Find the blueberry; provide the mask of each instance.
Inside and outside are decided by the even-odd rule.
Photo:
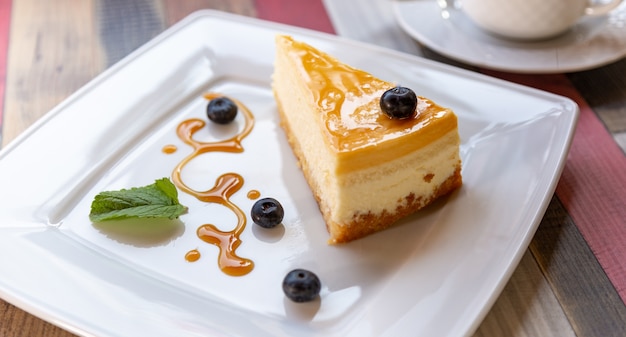
[[[282,222],[284,215],[284,210],[282,206],[276,199],[272,198],[264,198],[255,202],[251,210],[251,217],[254,223],[262,227],[267,228],[272,228],[278,225]]]
[[[417,97],[414,91],[408,88],[398,86],[384,92],[380,99],[380,105],[381,109],[388,117],[396,119],[405,119],[411,117],[416,113],[417,103]]]
[[[282,285],[283,291],[289,299],[295,302],[306,302],[314,300],[318,296],[321,289],[321,283],[318,277],[313,272],[303,269],[296,269],[289,272],[285,277]]]
[[[213,99],[208,103],[206,111],[208,118],[212,121],[219,124],[227,124],[233,121],[237,115],[238,109],[236,104],[230,99],[226,97],[220,97]]]

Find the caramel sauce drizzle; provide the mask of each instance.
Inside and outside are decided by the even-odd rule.
[[[211,224],[203,224],[197,230],[197,236],[205,242],[215,245],[219,248],[218,265],[223,272],[232,276],[240,276],[249,273],[254,267],[253,261],[238,256],[235,251],[241,243],[240,236],[246,226],[246,217],[243,211],[236,205],[230,201],[230,197],[243,187],[244,180],[242,176],[236,173],[225,173],[218,178],[213,188],[206,191],[196,191],[185,184],[182,178],[182,171],[187,164],[196,157],[204,153],[215,151],[235,153],[244,152],[241,142],[251,131],[254,125],[254,118],[249,109],[238,101],[233,99],[239,110],[244,116],[245,124],[241,132],[226,140],[211,142],[202,142],[194,139],[194,133],[206,126],[206,121],[199,119],[189,119],[180,123],[177,128],[177,135],[185,143],[193,148],[192,153],[182,159],[174,169],[172,175],[173,182],[180,190],[195,197],[200,201],[220,204],[231,210],[237,216],[237,223],[234,229],[230,231],[224,231]],[[185,255],[185,259],[190,262],[197,261],[200,257],[200,252],[195,249],[190,251]],[[207,93],[203,97],[210,100],[222,96],[215,93]]]
[[[230,231],[223,231],[211,224],[204,224],[197,229],[197,234],[199,238],[208,243],[218,246],[219,250],[218,263],[221,270],[228,275],[239,276],[249,273],[253,269],[254,264],[251,260],[237,256],[235,251],[241,243],[240,236],[244,229],[247,221],[244,212],[236,205],[230,201],[230,197],[243,186],[243,179],[239,174],[233,173],[228,173],[219,177],[214,188],[205,192],[198,192],[196,196],[201,201],[217,203],[222,204],[234,212],[238,219],[236,227]]]
[[[188,251],[185,256],[185,259],[189,262],[193,262],[197,261],[201,257],[201,253],[196,249],[195,249]]]
[[[174,145],[168,144],[170,145],[166,145],[162,148],[162,152],[167,154],[171,154],[177,151],[177,147]]]
[[[253,200],[255,200],[259,198],[260,196],[260,192],[257,190],[250,190],[247,194],[248,199]]]

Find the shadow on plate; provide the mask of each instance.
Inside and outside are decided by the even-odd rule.
[[[321,300],[319,297],[312,301],[303,303],[296,303],[285,297],[284,300],[285,311],[288,318],[291,320],[303,322],[308,322],[312,321],[320,309],[321,305]]]
[[[256,239],[268,243],[274,243],[280,241],[284,237],[285,233],[285,228],[282,223],[274,228],[263,228],[253,223],[251,223],[253,233]]]
[[[138,247],[151,247],[164,245],[181,236],[185,230],[184,224],[178,219],[174,220],[155,218],[149,219],[134,219],[114,220],[98,222],[93,223],[93,226],[103,234],[112,239],[121,243],[132,245]]]

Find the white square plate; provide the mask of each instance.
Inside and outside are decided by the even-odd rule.
[[[400,53],[312,31],[211,11],[202,11],[182,21],[110,69],[62,103],[1,152],[0,157],[0,296],[16,305],[77,334],[104,336],[382,336],[454,336],[472,333],[491,306],[518,263],[546,209],[563,166],[579,110],[571,100]],[[464,185],[459,191],[388,230],[345,245],[329,246],[322,218],[281,131],[270,86],[276,33],[290,34],[386,80],[398,82],[457,111],[461,136]],[[217,248],[198,239],[197,227],[208,222],[228,230],[234,225],[234,216],[219,205],[203,203],[182,192],[179,198],[190,210],[177,221],[156,231],[128,230],[93,224],[88,219],[90,201],[100,191],[147,185],[159,178],[170,176],[175,165],[192,150],[176,136],[175,127],[187,118],[204,118],[204,92],[219,92],[238,99],[254,112],[256,125],[243,141],[244,153],[210,153],[200,156],[183,171],[189,185],[199,190],[211,188],[219,174],[233,171],[245,177],[244,187],[230,199],[247,213],[253,203],[245,194],[252,189],[282,201],[286,212],[283,227],[266,232],[248,221],[238,254],[255,262],[254,271],[235,278],[222,273],[217,266]],[[311,269],[323,280],[320,300],[297,305],[285,299],[281,289],[282,276],[293,267]],[[207,127],[198,135],[204,139],[218,139],[238,130]],[[185,253],[197,248],[203,256],[195,263],[186,262]],[[169,155],[161,150],[167,144],[177,145],[179,151]],[[240,116],[234,126],[243,124]]]

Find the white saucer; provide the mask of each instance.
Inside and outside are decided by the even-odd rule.
[[[608,16],[593,18],[585,18],[565,34],[554,39],[542,41],[530,42],[506,40],[482,31],[471,22],[458,7],[454,5],[455,1],[395,0],[392,3],[395,15],[400,25],[408,34],[436,52],[459,61],[481,67],[520,73],[558,73],[584,70],[604,65],[619,60],[626,55],[626,2]]]

